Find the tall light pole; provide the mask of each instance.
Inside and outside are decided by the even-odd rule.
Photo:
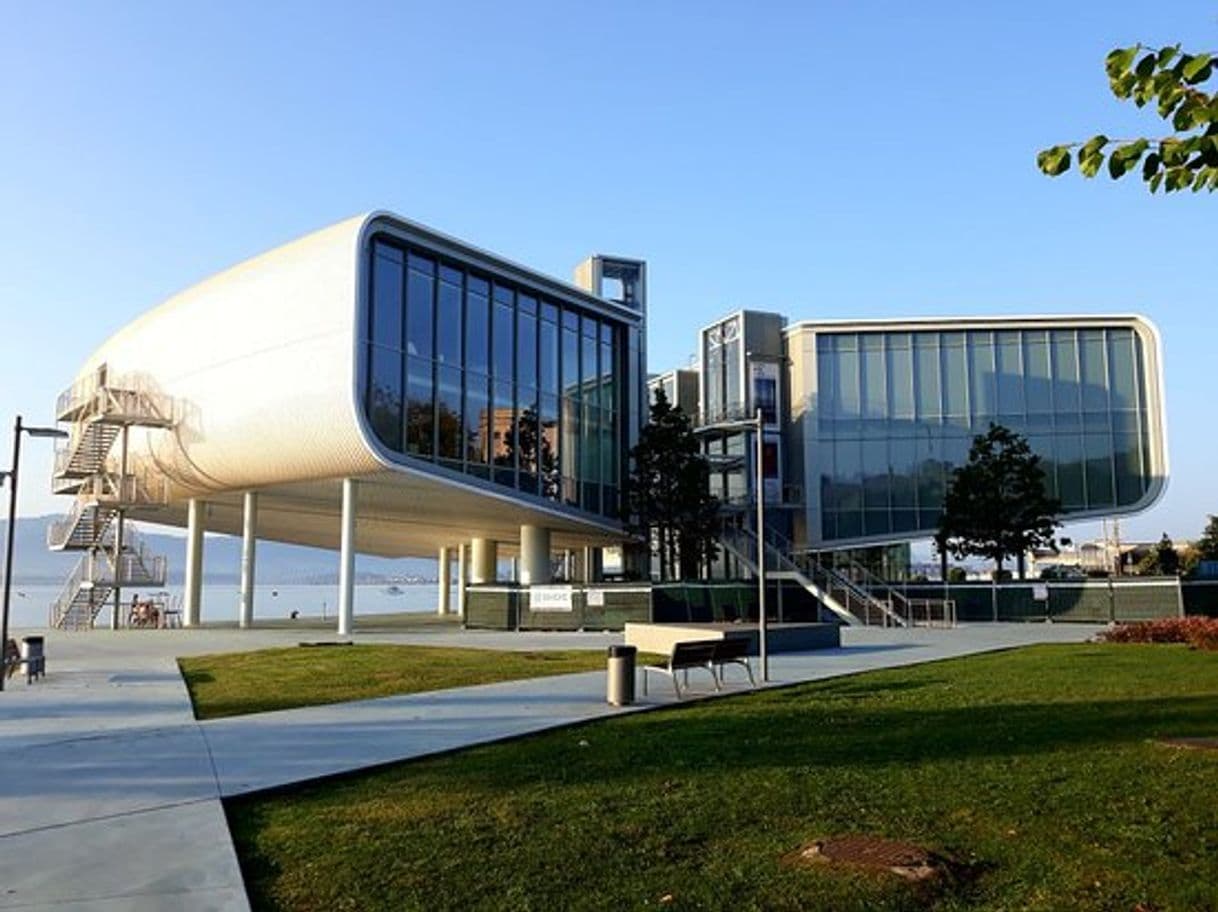
[[[758,632],[759,654],[762,682],[768,682],[768,656],[767,633],[766,597],[765,540],[765,500],[763,459],[764,455],[764,425],[762,408],[758,407],[755,418],[756,431],[755,474],[756,503],[757,515],[759,623]]]
[[[764,424],[763,410],[758,407],[755,417],[718,421],[706,426],[703,430],[712,429],[722,431],[753,431],[756,435],[754,454],[754,487],[757,529],[757,555],[756,574],[758,582],[759,615],[758,634],[759,663],[763,682],[768,682],[768,656],[766,602],[765,535],[764,442]]]
[[[0,610],[0,651],[7,650],[14,545],[21,442],[21,433],[27,433],[32,437],[55,438],[66,438],[69,434],[56,428],[28,427],[23,425],[22,417],[18,414],[14,427],[12,467],[9,471],[0,473],[0,480],[8,480],[10,490],[2,610]],[[4,689],[6,674],[0,674],[0,690]]]

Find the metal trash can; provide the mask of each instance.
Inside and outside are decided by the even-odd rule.
[[[613,706],[624,706],[633,704],[635,697],[636,659],[637,647],[624,645],[617,645],[608,647],[607,688],[607,701]]]
[[[37,677],[45,676],[45,663],[44,636],[27,636],[22,638],[20,650],[27,678],[27,683]]]

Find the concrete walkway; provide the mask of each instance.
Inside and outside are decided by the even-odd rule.
[[[671,703],[673,693],[655,677],[651,696],[632,709],[615,709],[605,704],[603,671],[197,722],[173,658],[178,655],[238,651],[298,643],[301,633],[289,630],[206,630],[51,633],[47,643],[50,674],[45,682],[29,687],[16,680],[0,697],[0,908],[84,910],[239,910],[249,908],[220,798]],[[1041,642],[1077,642],[1092,636],[1097,628],[1074,625],[974,625],[950,631],[845,629],[842,650],[774,656],[770,676],[776,686]],[[440,629],[405,633],[356,635],[361,642],[403,642],[519,649],[602,648],[621,639],[612,634],[510,634]]]

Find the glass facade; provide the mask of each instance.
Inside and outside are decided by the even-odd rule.
[[[1138,504],[1156,483],[1147,395],[1147,358],[1141,337],[1128,325],[1076,328],[1017,328],[996,330],[817,332],[817,384],[811,431],[818,476],[821,541],[928,535],[937,527],[949,472],[966,460],[972,437],[997,422],[1023,434],[1042,458],[1050,493],[1061,499],[1066,514],[1115,512]]]
[[[369,296],[363,400],[371,431],[388,450],[465,474],[544,500],[558,501],[592,514],[618,516],[622,467],[625,357],[622,324],[548,296],[516,278],[510,280],[397,239],[377,236],[369,253]]]

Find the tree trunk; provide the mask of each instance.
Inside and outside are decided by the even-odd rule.
[[[1017,567],[1018,579],[1022,581],[1026,579],[1026,552],[1021,550],[1017,556]]]

